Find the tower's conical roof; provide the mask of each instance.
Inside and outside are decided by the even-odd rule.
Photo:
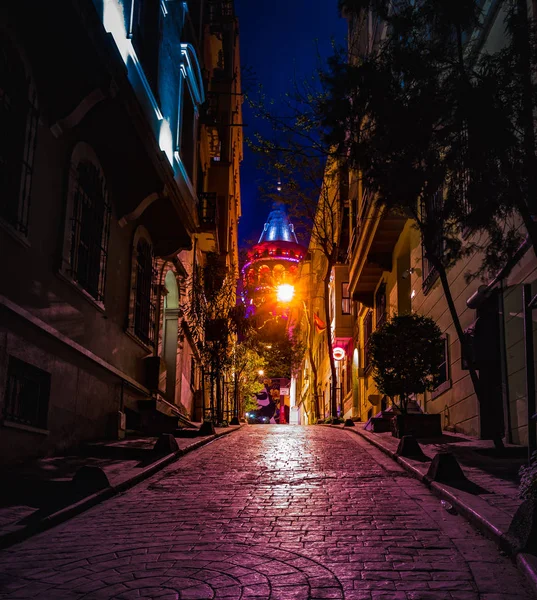
[[[273,202],[272,209],[265,224],[258,243],[266,242],[279,241],[291,242],[298,243],[294,228],[290,222],[284,206],[281,202]]]

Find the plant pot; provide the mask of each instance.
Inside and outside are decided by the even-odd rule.
[[[412,435],[417,438],[422,438],[439,437],[442,435],[441,420],[441,414],[412,413],[408,414],[395,415],[391,421],[391,428],[393,437],[400,439],[405,435]]]

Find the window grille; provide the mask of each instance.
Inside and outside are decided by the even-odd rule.
[[[364,368],[366,372],[371,368],[370,345],[370,339],[373,329],[373,312],[369,310],[364,319]]]
[[[351,313],[351,302],[349,290],[349,283],[344,281],[341,285],[341,308],[342,314],[347,315]]]
[[[9,357],[8,371],[4,411],[4,418],[9,421],[46,430],[47,424],[48,408],[50,392],[50,374],[25,362],[13,357]]]
[[[218,214],[217,197],[216,192],[203,192],[198,195],[199,201],[198,207],[200,223],[203,227],[215,227],[218,220]]]
[[[135,294],[134,329],[135,335],[141,340],[146,343],[153,344],[154,340],[155,320],[156,309],[153,296],[154,266],[153,254],[151,246],[147,241],[142,239],[138,242],[137,246]]]
[[[71,249],[71,275],[76,282],[94,298],[100,302],[104,302],[105,282],[111,208],[109,202],[105,182],[98,168],[92,163],[88,161],[81,161],[77,167],[73,207]]]
[[[23,65],[18,55],[5,39],[0,38],[0,205],[0,216],[16,230],[25,236],[28,236],[32,167],[35,150],[38,117],[35,92],[26,76]]]
[[[387,306],[386,289],[386,284],[382,283],[376,293],[375,298],[376,322],[376,328],[380,327],[386,320],[386,310]]]

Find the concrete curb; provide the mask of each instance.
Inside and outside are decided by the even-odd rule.
[[[409,473],[425,485],[438,497],[447,501],[468,521],[480,532],[493,541],[515,561],[519,569],[525,576],[534,594],[537,599],[537,557],[526,553],[518,553],[511,541],[501,527],[494,524],[490,518],[480,512],[478,507],[469,504],[442,485],[433,481],[421,472],[404,457],[399,456],[376,440],[366,435],[358,428],[342,427],[330,425],[331,427],[354,433],[371,444],[397,462]]]
[[[186,447],[159,459],[136,474],[120,483],[101,490],[84,498],[49,515],[40,520],[17,531],[11,532],[0,536],[0,549],[5,549],[59,524],[120,493],[125,491],[156,473],[183,456],[224,436],[240,430],[240,425],[202,439],[201,439]]]

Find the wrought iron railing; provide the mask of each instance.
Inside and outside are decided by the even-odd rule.
[[[199,203],[198,207],[199,219],[202,229],[212,229],[216,228],[218,217],[217,197],[216,192],[203,192],[198,194]]]

